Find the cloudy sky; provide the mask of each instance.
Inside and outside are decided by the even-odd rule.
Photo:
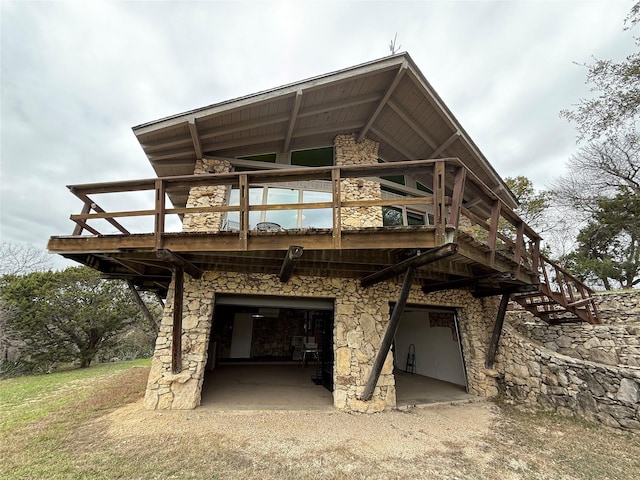
[[[564,171],[564,163],[576,149],[575,129],[557,114],[588,93],[584,68],[574,63],[589,62],[593,57],[620,60],[634,50],[633,33],[623,31],[623,20],[633,4],[632,0],[518,1],[317,1],[268,2],[174,1],[100,2],[96,1],[40,2],[0,0],[1,65],[0,240],[45,248],[49,236],[71,233],[73,226],[67,216],[79,212],[81,205],[64,187],[69,184],[151,177],[153,172],[130,128],[159,118],[380,58],[389,54],[389,43],[397,32],[401,52],[406,50],[501,176],[528,176],[540,189]]]

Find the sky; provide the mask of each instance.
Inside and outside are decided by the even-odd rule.
[[[44,249],[50,236],[71,234],[73,227],[68,215],[81,212],[81,202],[68,191],[65,185],[153,177],[154,172],[130,128],[142,123],[388,56],[390,43],[396,34],[399,51],[407,51],[457,119],[502,177],[525,175],[539,188],[546,188],[554,177],[565,173],[565,163],[578,148],[575,128],[558,114],[589,94],[584,64],[598,58],[620,61],[634,51],[636,31],[622,31],[633,0],[428,1],[265,1],[261,2],[185,1],[66,1],[0,1],[0,242],[27,244]],[[54,267],[61,268],[69,264],[56,257]]]

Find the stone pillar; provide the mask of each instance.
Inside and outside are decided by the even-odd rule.
[[[177,374],[172,374],[171,355],[174,283],[170,287],[156,344],[144,402],[145,407],[149,409],[192,409],[200,405],[201,390],[204,377],[214,305],[214,293],[204,282],[192,279],[185,273],[182,332],[182,371]]]
[[[359,399],[363,392],[389,321],[389,308],[388,297],[375,287],[363,289],[355,279],[343,282],[343,295],[337,296],[334,317],[335,324],[334,333],[334,405],[338,410],[371,413],[379,412],[396,406],[395,381],[393,375],[393,355],[389,351],[371,399],[365,402]]]
[[[357,143],[355,134],[349,135],[337,135],[334,140],[335,162],[336,166],[370,164],[378,164],[378,143],[366,138],[362,142]],[[343,208],[341,222],[344,229],[368,227],[383,227],[382,207],[360,207],[358,208]],[[374,181],[355,178],[341,179],[342,200],[374,200],[381,199],[380,183]]]
[[[220,206],[225,205],[227,198],[227,186],[223,185],[216,185],[214,186],[204,186],[194,187],[190,189],[189,196],[186,205],[188,207],[197,207]],[[221,229],[224,216],[223,212],[213,212],[211,213],[193,213],[185,214],[183,221],[183,231],[188,232],[201,231],[216,232]],[[225,173],[231,171],[231,164],[227,161],[223,160],[205,159],[196,160],[194,175],[199,175],[211,173]]]

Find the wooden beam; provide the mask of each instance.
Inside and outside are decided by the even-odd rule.
[[[385,143],[403,156],[408,160],[412,160],[417,159],[415,155],[404,148],[404,147],[397,144],[393,141],[393,139],[379,129],[371,126],[371,131],[377,136]]]
[[[193,145],[196,155],[196,159],[202,159],[203,153],[202,147],[199,135],[198,127],[195,119],[191,119],[188,123],[190,133]]]
[[[406,271],[400,294],[397,302],[394,307],[387,329],[383,338],[366,385],[360,399],[366,401],[370,400],[380,375],[381,371],[398,328],[407,300],[415,274],[415,265],[410,265]]]
[[[342,235],[341,220],[341,186],[340,169],[335,169],[331,171],[332,189],[332,234],[333,246],[336,250],[341,248]]]
[[[83,229],[83,224],[87,225],[86,224],[86,222],[82,222],[82,224],[77,222],[76,221],[76,225],[72,234],[72,235],[77,236],[81,235],[84,228]],[[91,208],[91,203],[85,201],[81,213],[83,214],[87,214],[90,212]]]
[[[155,334],[157,336],[159,329],[159,325],[158,323],[149,310],[145,303],[142,299],[132,280],[127,280],[126,283],[133,296],[135,301],[144,317]]]
[[[288,152],[289,150],[293,132],[298,115],[300,107],[303,94],[302,90],[298,90],[295,96],[293,108],[292,110],[288,128],[283,147],[283,152]]]
[[[367,287],[398,275],[406,271],[409,267],[416,268],[442,259],[448,257],[457,253],[457,244],[451,243],[416,255],[408,259],[402,261],[396,264],[383,269],[375,273],[362,278],[360,283],[362,287]]]
[[[426,143],[432,148],[436,150],[437,145],[433,139],[427,134],[421,126],[417,124],[415,120],[399,105],[397,103],[390,99],[387,103],[391,108],[404,122],[408,124],[411,129]]]
[[[450,212],[449,224],[457,229],[459,225],[460,214],[463,201],[464,191],[466,176],[466,169],[462,167],[457,167],[455,175],[454,186],[452,196],[452,202]]]
[[[385,93],[367,122],[360,132],[357,138],[358,143],[362,141],[378,116],[407,70],[408,64],[403,61],[398,70],[393,80],[387,89]]]
[[[487,287],[477,288],[473,291],[472,295],[476,298],[482,298],[490,296],[502,295],[522,294],[539,292],[539,284],[526,284],[524,285],[501,286],[492,288]]]
[[[453,134],[442,144],[430,155],[432,158],[436,158],[444,152],[455,140],[461,136],[461,135],[460,131],[457,131]]]
[[[485,366],[488,368],[493,368],[496,353],[503,326],[504,319],[510,298],[509,294],[502,295],[492,336],[487,355]]]
[[[167,249],[158,249],[156,253],[157,258],[161,259],[169,263],[175,267],[181,269],[185,272],[189,274],[192,278],[197,279],[201,278],[203,271],[198,267],[190,262],[186,260],[181,256]]]
[[[182,369],[182,319],[183,301],[184,279],[184,271],[180,268],[176,268],[174,274],[174,297],[172,331],[172,372],[176,374],[180,373]]]
[[[155,182],[155,203],[154,226],[155,248],[158,249],[162,248],[164,229],[165,231],[165,217],[166,199],[165,182],[161,179],[157,179]]]
[[[446,177],[445,163],[441,161],[437,161],[434,167],[433,182],[433,192],[434,206],[433,210],[434,214],[434,224],[436,228],[436,242],[439,244],[443,244],[445,240],[446,216],[445,190],[446,186]]]
[[[289,248],[286,254],[279,274],[279,278],[282,283],[286,283],[290,278],[292,274],[293,270],[298,259],[302,256],[304,247],[292,245]]]
[[[421,288],[424,293],[429,293],[438,291],[455,289],[475,286],[482,281],[511,281],[515,280],[515,275],[511,272],[502,272],[498,273],[494,273],[482,275],[461,279],[430,285],[426,285]]]

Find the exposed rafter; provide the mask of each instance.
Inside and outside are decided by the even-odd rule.
[[[404,122],[424,141],[432,148],[436,149],[437,145],[435,141],[429,136],[423,128],[419,126],[415,120],[399,105],[390,98],[387,103],[396,114],[401,117]]]
[[[183,270],[187,273],[192,277],[198,279],[202,276],[203,272],[200,268],[190,262],[186,260],[181,256],[167,249],[158,249],[156,252],[156,256],[161,259],[166,261],[175,267]]]
[[[457,130],[455,133],[450,136],[447,140],[438,147],[436,149],[430,156],[432,157],[430,158],[438,158],[456,139],[460,137],[461,133]]]
[[[200,138],[204,141],[213,138],[261,127],[271,125],[287,122],[290,118],[290,113],[284,112],[271,116],[258,118],[254,120],[242,122],[237,122],[223,127],[219,127],[201,132]]]
[[[396,143],[391,137],[384,133],[380,130],[372,126],[371,132],[375,134],[381,140],[399,153],[408,160],[414,160],[417,158],[415,155]]]
[[[300,110],[297,118],[303,118],[321,113],[323,114],[335,111],[357,106],[368,103],[379,101],[382,96],[382,93],[372,93],[349,98],[344,100],[340,100],[324,104],[310,106]]]
[[[390,97],[398,84],[407,70],[408,65],[406,61],[403,61],[398,70],[392,82],[387,89],[384,95],[378,104],[376,108],[369,118],[367,122],[360,132],[357,138],[357,142],[361,142],[366,135]]]
[[[362,278],[361,281],[361,286],[366,287],[394,277],[406,271],[410,267],[419,267],[439,260],[448,257],[457,253],[457,244],[450,243],[440,247],[432,249],[414,256],[383,269],[375,273]]]
[[[516,278],[514,272],[500,272],[498,273],[494,273],[476,276],[473,277],[443,282],[431,285],[426,285],[422,287],[423,293],[429,293],[438,291],[454,289],[477,286],[478,284],[483,283],[501,282],[514,281]]]
[[[201,159],[203,156],[203,152],[199,135],[198,128],[195,118],[194,120],[190,120],[188,124],[195,153],[197,159]]]
[[[296,93],[287,131],[285,139],[283,146],[283,152],[288,152],[290,145],[294,129],[297,119],[302,99],[303,94],[303,90],[298,90]]]

